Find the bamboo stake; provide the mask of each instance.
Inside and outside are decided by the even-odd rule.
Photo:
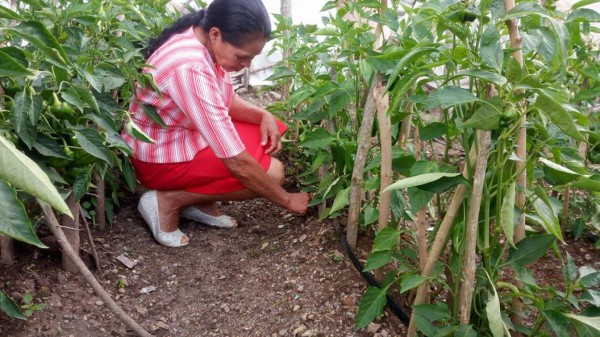
[[[96,222],[100,230],[106,230],[106,223],[105,194],[105,183],[103,179],[99,173],[94,173],[94,183],[96,192],[96,208],[95,206],[96,214]]]
[[[417,235],[417,245],[419,257],[419,269],[422,273],[424,271],[428,255],[427,250],[428,250],[426,228],[426,212],[427,206],[424,206],[417,211],[416,233]],[[420,140],[420,135],[419,130],[417,127],[414,134],[415,154],[415,159],[419,162],[422,158],[422,144]]]
[[[64,236],[76,254],[79,254],[80,244],[79,219],[80,205],[75,199],[73,192],[71,192],[67,198],[66,202],[70,209],[73,216],[73,218],[63,214],[62,221]],[[62,258],[62,266],[64,270],[73,273],[77,272],[77,268],[74,264],[72,259],[63,251]]]
[[[522,116],[519,121],[519,131],[516,143],[517,147],[516,154],[519,159],[516,163],[517,172],[521,172],[518,178],[519,191],[516,196],[515,201],[516,206],[521,210],[525,208],[525,190],[527,179],[527,173],[524,167],[526,163],[526,142],[527,138],[525,124],[526,120],[526,116]],[[514,51],[512,55],[522,68],[524,62],[521,47],[521,38],[516,20],[507,20],[506,23],[508,28],[511,47]],[[523,307],[522,298],[514,297],[512,303],[512,308],[511,321],[516,325],[522,324],[522,319],[521,315]],[[514,242],[516,243],[525,238],[525,212],[522,211],[514,234]],[[504,6],[506,13],[515,7],[515,0],[504,0]],[[515,286],[518,288],[522,286],[521,281],[515,281]],[[521,104],[523,105],[526,103],[522,101]]]
[[[467,217],[466,229],[465,250],[463,261],[463,267],[462,271],[463,281],[461,285],[459,299],[459,320],[461,324],[469,324],[475,280],[476,262],[476,246],[478,234],[479,212],[480,211],[485,175],[487,169],[488,157],[491,144],[491,131],[478,131],[477,141],[479,147],[477,156],[472,188]]]
[[[13,265],[15,261],[14,252],[14,242],[12,238],[8,236],[2,235],[0,235],[0,251],[2,263],[8,266]]]
[[[377,72],[373,79],[365,105],[362,118],[362,123],[358,139],[358,147],[353,168],[349,200],[349,207],[347,229],[347,238],[350,245],[353,249],[356,245],[358,229],[358,216],[361,208],[361,204],[363,183],[363,172],[370,146],[371,134],[376,108],[374,93],[376,87],[382,85],[383,78],[381,74]]]
[[[400,133],[397,144],[398,143],[404,150],[405,148],[407,139],[410,137],[410,133],[412,122],[413,103],[409,101],[407,108],[408,115],[402,120],[401,125]]]
[[[426,278],[430,276],[440,256],[446,245],[447,239],[455,219],[466,195],[467,187],[462,184],[456,188],[446,214],[439,227],[438,232],[431,247],[425,267],[422,272],[422,276]],[[426,302],[429,288],[429,282],[425,281],[418,289],[413,304],[415,306]],[[412,337],[416,336],[416,328],[415,315],[411,315],[407,336]],[[474,144],[470,150],[469,158],[475,157],[476,151]],[[465,166],[462,173],[467,180],[469,169]],[[470,164],[474,165],[474,161]]]
[[[76,272],[78,272],[85,278],[87,282],[94,290],[101,299],[116,316],[139,336],[144,337],[152,337],[152,335],[146,331],[120,308],[121,307],[113,301],[109,294],[105,291],[101,285],[79,257],[76,251],[74,251],[60,227],[52,208],[47,204],[40,202],[45,219],[50,229],[56,238],[63,251],[73,262],[76,267]]]
[[[392,153],[391,130],[391,120],[388,114],[389,104],[389,96],[382,92],[383,88],[377,86],[375,96],[377,115],[380,130],[379,130],[381,154],[381,178],[380,191],[382,191],[392,183]],[[382,192],[379,197],[379,215],[378,226],[380,230],[388,226],[390,210],[391,192],[387,191],[388,192]]]

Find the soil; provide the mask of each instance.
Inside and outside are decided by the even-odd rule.
[[[156,243],[136,208],[142,188],[134,193],[124,193],[111,228],[105,232],[93,227],[92,234],[99,253],[102,271],[93,268],[94,274],[116,302],[143,327],[156,336],[259,336],[263,337],[298,336],[342,337],[347,336],[404,336],[404,329],[400,321],[389,312],[367,328],[355,332],[354,324],[360,298],[367,284],[343,253],[343,248],[331,222],[319,220],[313,208],[307,216],[298,217],[262,199],[221,204],[221,211],[238,219],[238,227],[231,229],[219,229],[183,220],[180,228],[190,236],[190,245],[182,248],[167,248]],[[27,321],[15,320],[0,314],[0,335],[13,337],[30,336],[71,336],[76,337],[133,336],[84,281],[82,277],[61,270],[61,259],[59,254],[17,244],[17,263],[10,267],[2,266],[0,277],[0,288],[20,303],[25,294],[32,295],[35,303],[46,303],[46,308],[34,312]],[[569,239],[568,245],[559,247],[572,255],[578,266],[585,264],[600,269],[598,250],[589,241]],[[533,267],[541,284],[561,284],[560,264],[552,257],[547,257]],[[367,254],[372,238],[362,236],[356,252],[364,258]],[[130,268],[116,259],[123,254],[136,264]],[[82,236],[82,255],[89,257],[90,245]],[[297,182],[288,177],[287,188],[295,188]]]

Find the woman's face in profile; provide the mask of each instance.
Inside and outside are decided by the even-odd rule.
[[[236,46],[224,40],[218,30],[218,34],[213,32],[211,28],[210,36],[213,61],[215,62],[229,72],[236,72],[250,66],[251,62],[256,55],[260,54],[266,43],[266,39],[263,37],[250,37],[240,46]]]

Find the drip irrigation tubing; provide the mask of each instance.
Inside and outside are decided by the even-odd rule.
[[[347,256],[348,256],[354,266],[360,273],[370,286],[381,288],[381,286],[371,273],[367,271],[363,271],[364,267],[350,246],[348,242],[345,234],[338,219],[333,219],[336,229],[338,235],[341,241]],[[389,309],[397,316],[406,327],[408,327],[410,322],[410,317],[394,299],[388,294],[386,294],[387,300],[386,304]]]

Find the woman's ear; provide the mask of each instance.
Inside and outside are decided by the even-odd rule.
[[[220,41],[222,38],[222,36],[219,28],[215,27],[212,27],[209,31],[208,35],[211,42],[211,43],[215,43],[216,41]]]

